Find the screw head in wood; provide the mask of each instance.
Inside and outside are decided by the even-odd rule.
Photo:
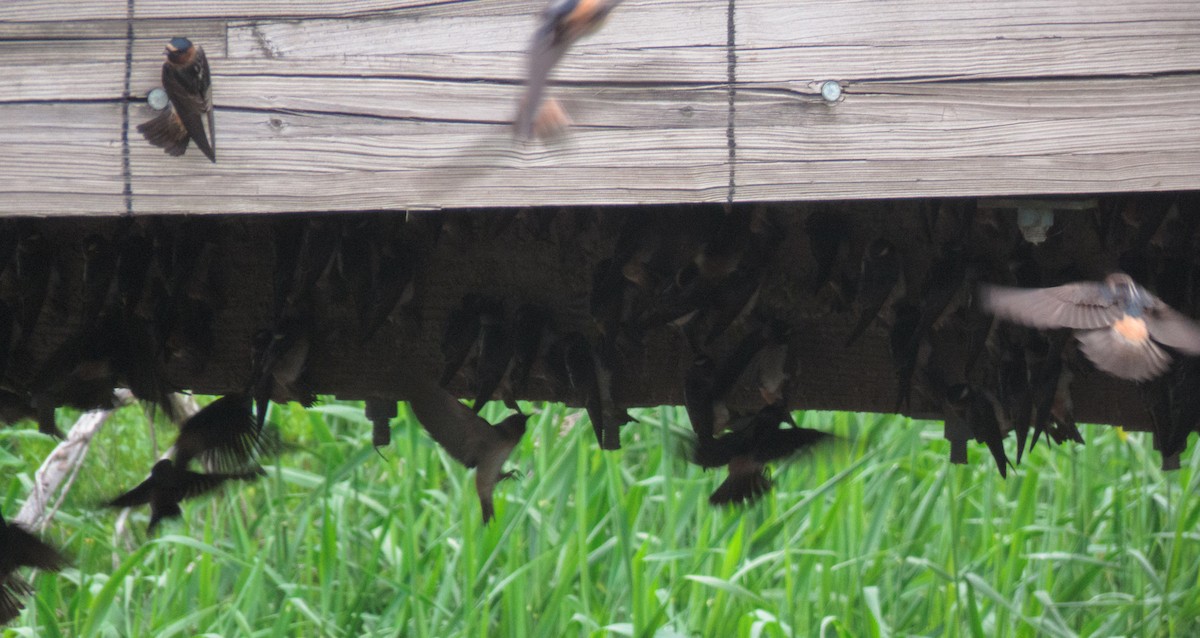
[[[156,111],[160,111],[166,108],[169,104],[169,100],[165,90],[160,87],[152,90],[147,94],[147,101],[150,107]]]
[[[826,81],[822,83],[820,90],[822,98],[829,103],[837,102],[842,97],[842,87],[838,81]]]

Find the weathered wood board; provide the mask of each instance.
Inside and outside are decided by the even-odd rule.
[[[965,3],[954,0],[745,0],[625,1],[599,33],[575,47],[556,72],[558,94],[577,123],[566,137],[548,142],[516,142],[509,127],[521,89],[526,47],[544,0],[314,2],[119,0],[8,0],[0,9],[0,214],[232,213],[688,202],[763,201],[1200,189],[1200,4],[1192,0],[1019,0]],[[196,151],[172,159],[140,138],[135,126],[152,115],[143,98],[157,84],[164,42],[182,34],[204,46],[213,68],[219,164],[211,165]],[[832,79],[844,84],[844,99],[830,105],[819,97],[819,84]]]

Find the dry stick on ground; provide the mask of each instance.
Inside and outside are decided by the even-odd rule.
[[[84,461],[92,440],[115,410],[94,410],[82,414],[71,428],[67,436],[51,453],[35,473],[33,488],[14,520],[30,529],[43,530],[60,506]],[[127,404],[133,400],[132,394],[125,390],[119,390],[114,394],[121,405]],[[61,494],[47,513],[47,507],[52,497],[61,490]]]

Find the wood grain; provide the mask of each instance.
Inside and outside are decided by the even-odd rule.
[[[127,24],[127,2],[18,0],[0,4],[0,161],[13,168],[0,175],[0,211],[41,215],[115,214],[125,212],[122,132],[127,131],[132,210],[139,213],[261,213],[301,211],[776,200],[798,200],[1200,189],[1200,5],[1193,1],[1021,0],[964,3],[947,0],[739,0],[734,18],[735,110],[730,114],[728,2],[627,0],[598,34],[582,42],[562,61],[553,90],[576,122],[565,139],[517,143],[509,128],[521,91],[527,46],[542,0],[305,2],[134,0],[133,21]],[[164,42],[184,34],[205,47],[213,69],[219,164],[211,165],[195,152],[173,159],[145,143],[134,128],[153,115],[140,100],[158,84]],[[827,105],[818,96],[820,82],[832,78],[844,83],[844,100]],[[122,118],[127,49],[130,54],[128,128]]]

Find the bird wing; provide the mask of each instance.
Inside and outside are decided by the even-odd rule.
[[[232,471],[245,467],[267,451],[264,430],[259,427],[253,412],[253,400],[248,394],[230,394],[206,406],[182,424],[180,435],[176,442],[176,462],[179,467],[185,467],[190,459],[198,457],[213,468],[224,471]]]
[[[179,479],[179,487],[183,499],[193,498],[217,489],[226,481],[230,479],[246,479],[256,476],[256,473],[212,474],[200,473],[189,471],[183,471]]]
[[[982,308],[1004,319],[1036,328],[1056,328],[1095,329],[1109,326],[1123,314],[1103,285],[1093,282],[1079,282],[1051,288],[1027,289],[986,285],[980,288]]]
[[[12,524],[7,527],[5,535],[8,546],[5,551],[10,553],[15,557],[18,564],[45,570],[56,571],[66,565],[66,559],[53,547],[17,525]]]
[[[146,504],[150,502],[155,491],[153,487],[152,479],[148,478],[133,489],[126,492],[107,503],[107,507],[122,508],[134,507]]]
[[[481,447],[498,437],[492,426],[482,418],[478,416],[447,391],[425,379],[411,381],[414,389],[410,394],[410,405],[414,415],[434,440],[438,443],[454,458],[469,468],[475,467],[479,461]]]
[[[1200,324],[1187,316],[1171,308],[1156,298],[1147,315],[1147,328],[1151,337],[1158,342],[1191,355],[1200,355]]]
[[[821,431],[803,428],[786,428],[772,427],[766,431],[758,434],[753,451],[753,458],[760,462],[767,462],[786,458],[824,441],[832,440],[832,435]]]

